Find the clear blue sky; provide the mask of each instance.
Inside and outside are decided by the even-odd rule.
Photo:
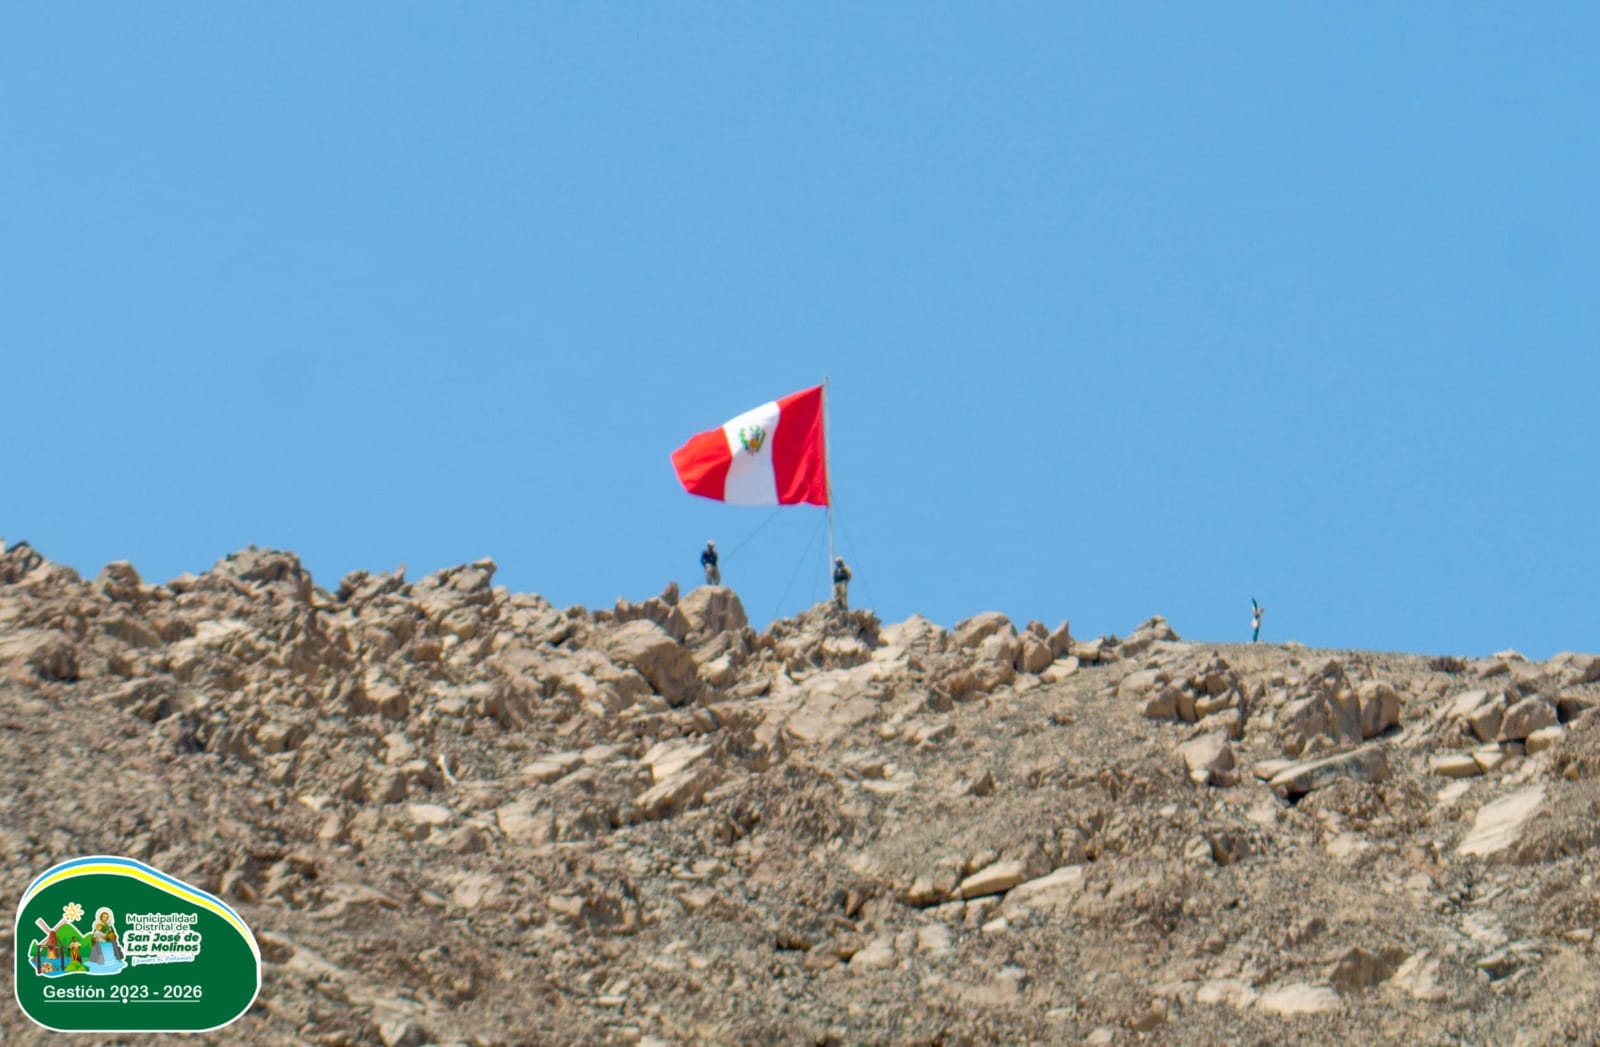
[[[1332,646],[1469,654],[1600,649],[1596,442],[1598,11],[1583,5],[1418,4],[1338,10],[1311,4],[98,4],[14,6],[0,42],[0,530],[88,573],[123,557],[160,581],[251,543],[295,549],[330,589],[348,569],[408,566],[411,575],[491,554],[508,586],[594,607],[695,581],[707,536],[758,623],[825,595],[817,511],[725,508],[681,493],[667,457],[686,436],[830,375],[835,490],[858,600],[892,621],[917,611],[945,624],[986,609],[1122,635],[1153,612],[1193,639],[1244,639],[1251,595],[1268,605],[1265,637]]]

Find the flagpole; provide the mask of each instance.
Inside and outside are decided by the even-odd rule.
[[[833,499],[831,483],[832,478],[831,459],[831,427],[828,420],[829,380],[825,374],[823,385],[823,436],[825,459],[828,537],[828,558],[826,569],[830,576],[834,560]]]

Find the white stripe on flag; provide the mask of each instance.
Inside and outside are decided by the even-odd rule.
[[[779,423],[780,411],[778,404],[774,400],[746,412],[725,423],[723,428],[733,458],[726,477],[724,499],[728,503],[757,506],[778,504],[775,476],[772,455],[773,440]],[[746,449],[745,443],[757,438],[759,433],[759,448],[753,452]]]

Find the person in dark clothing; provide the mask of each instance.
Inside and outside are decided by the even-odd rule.
[[[718,555],[715,548],[714,541],[708,540],[705,548],[700,555],[700,561],[705,573],[706,585],[720,585],[720,572],[718,564]]]
[[[847,608],[848,604],[847,595],[848,584],[852,576],[850,569],[846,566],[842,557],[835,557],[832,574],[833,588],[833,597],[835,605],[842,610]]]

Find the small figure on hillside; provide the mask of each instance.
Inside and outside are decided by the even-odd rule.
[[[847,590],[852,574],[842,557],[835,557],[832,574],[834,603],[839,609],[844,610],[848,608]]]
[[[705,573],[706,584],[715,586],[720,585],[720,572],[718,564],[718,555],[715,548],[714,541],[708,540],[705,548],[700,555],[700,561]]]
[[[1252,618],[1251,622],[1252,632],[1252,643],[1258,642],[1262,619],[1264,612],[1264,606],[1258,604],[1253,596],[1251,600],[1252,608]]]

